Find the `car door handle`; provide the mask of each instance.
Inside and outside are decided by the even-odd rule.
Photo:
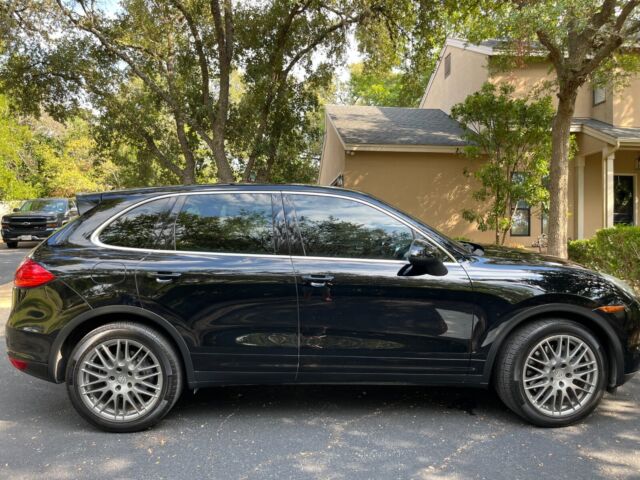
[[[305,275],[301,277],[305,283],[313,287],[324,287],[328,284],[333,281],[334,277],[329,275]]]
[[[167,283],[172,281],[182,275],[180,272],[157,271],[155,272],[149,272],[148,275],[155,278],[157,283]]]

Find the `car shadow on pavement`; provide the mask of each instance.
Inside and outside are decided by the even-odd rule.
[[[349,385],[287,385],[285,386],[236,386],[214,387],[198,390],[195,394],[189,390],[183,394],[175,409],[182,412],[198,415],[212,409],[238,408],[245,414],[268,409],[273,412],[285,412],[298,413],[310,410],[328,410],[335,409],[345,413],[356,414],[366,410],[383,408],[387,410],[424,409],[442,409],[472,416],[477,414],[476,410],[480,406],[485,410],[493,410],[519,424],[520,420],[503,405],[493,390],[451,387],[393,386]]]
[[[638,478],[640,433],[637,413],[640,384],[636,379],[614,396],[608,395],[596,413],[578,425],[560,429],[541,429],[532,427],[510,412],[491,390],[460,388],[397,386],[233,386],[202,389],[195,394],[186,390],[170,414],[153,429],[133,434],[105,434],[87,424],[70,407],[64,387],[29,378],[4,366],[0,371],[5,389],[0,392],[0,478],[100,478],[108,475],[115,478],[257,478],[364,479],[377,478],[456,479],[477,478],[508,479],[519,478]]]

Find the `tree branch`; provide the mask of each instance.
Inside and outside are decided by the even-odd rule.
[[[159,161],[161,165],[182,179],[183,175],[183,171],[179,167],[169,160],[167,156],[160,150],[152,136],[144,131],[141,133],[146,143],[148,149]]]

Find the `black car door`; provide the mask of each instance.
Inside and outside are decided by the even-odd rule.
[[[300,294],[301,351],[299,380],[344,380],[340,375],[359,381],[395,381],[405,374],[409,380],[426,381],[434,374],[446,382],[446,374],[462,374],[467,373],[474,316],[470,281],[462,266],[432,243],[427,243],[442,255],[447,270],[445,275],[401,276],[407,265],[407,252],[418,233],[399,217],[367,202],[337,195],[298,193],[284,193],[287,224],[292,238],[292,258]]]
[[[173,220],[164,236],[169,238],[169,245],[153,252],[139,264],[136,278],[142,305],[174,323],[190,345],[194,367],[200,378],[210,380],[260,382],[294,380],[298,365],[298,318],[296,285],[287,245],[282,244],[276,225],[283,223],[281,194],[268,192],[233,192],[188,193],[178,199]]]

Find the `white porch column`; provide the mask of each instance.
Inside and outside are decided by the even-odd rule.
[[[614,214],[614,168],[615,152],[612,153],[608,150],[603,150],[603,201],[603,227],[608,228],[613,226]]]
[[[576,239],[584,239],[584,210],[585,206],[584,199],[585,201],[584,192],[584,180],[585,156],[575,156],[576,178],[577,200],[576,210],[577,224]]]

